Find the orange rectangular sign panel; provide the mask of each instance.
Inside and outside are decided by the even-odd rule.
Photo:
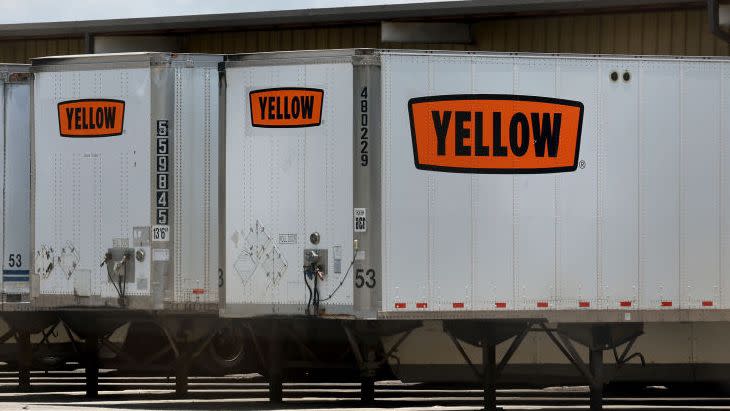
[[[421,97],[409,100],[409,114],[415,166],[419,169],[426,170],[463,173],[500,173],[505,174],[562,172],[573,171],[577,168],[584,105],[577,101],[531,96],[512,95],[470,94]]]
[[[252,126],[268,128],[288,128],[317,126],[321,124],[324,91],[320,89],[291,87],[293,88],[275,88],[250,91],[249,97],[251,120]]]
[[[58,118],[60,135],[66,137],[104,137],[122,135],[123,129],[125,102],[120,100],[104,99],[83,99],[58,103]]]

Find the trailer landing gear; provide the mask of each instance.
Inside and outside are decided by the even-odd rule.
[[[587,381],[590,389],[590,411],[602,411],[604,386],[610,380],[604,371],[603,352],[612,349],[617,369],[631,359],[638,357],[644,365],[644,357],[639,353],[628,355],[636,339],[643,333],[643,324],[639,323],[619,324],[559,324],[556,329],[550,329],[542,322],[541,328],[567,359],[571,362]],[[589,363],[587,367],[571,340],[576,342],[588,348]],[[617,347],[626,344],[623,354],[617,355]]]
[[[360,398],[362,403],[370,405],[375,402],[375,384],[377,365],[375,351],[373,347],[367,347],[363,367],[361,367],[361,372],[360,379],[361,389]]]
[[[283,400],[282,355],[281,344],[282,343],[279,330],[279,321],[274,320],[272,323],[270,331],[269,352],[269,368],[268,372],[269,390],[269,401],[273,404],[281,404]]]
[[[548,328],[545,320],[451,320],[442,322],[444,330],[450,337],[455,347],[472,370],[478,381],[482,382],[484,391],[484,409],[488,411],[498,410],[496,398],[496,383],[503,370],[526,336],[528,332],[544,332],[563,354],[576,368],[586,380],[590,388],[590,410],[595,411],[602,410],[604,384],[610,379],[604,374],[603,351],[613,350],[617,369],[633,358],[639,358],[644,363],[643,356],[639,353],[629,354],[634,342],[643,332],[643,324],[638,323],[622,324],[561,324],[555,329]],[[480,346],[482,350],[482,368],[478,369],[467,354],[460,341],[466,342],[474,346]],[[589,348],[589,365],[585,364],[571,340]],[[496,357],[496,346],[512,338],[512,342],[498,363]],[[618,354],[617,347],[626,344],[622,354]]]
[[[16,335],[18,350],[18,384],[20,391],[30,391],[30,371],[32,363],[32,348],[30,338],[30,333],[27,331],[19,331]]]
[[[83,360],[85,369],[86,389],[86,396],[89,398],[96,398],[98,394],[99,363],[98,358],[99,338],[96,336],[88,335],[84,341],[83,356]]]
[[[269,402],[273,404],[279,404],[283,403],[283,373],[284,369],[283,346],[284,340],[281,332],[287,328],[281,324],[281,319],[271,319],[265,323],[257,324],[256,329],[261,331],[260,335],[263,341],[256,337],[258,335],[251,322],[247,322],[244,326],[250,336],[250,340],[253,344],[260,364],[261,369],[265,374],[268,384]]]
[[[192,367],[193,362],[208,345],[215,335],[214,331],[209,332],[207,336],[201,339],[196,340],[195,336],[191,335],[190,331],[197,328],[194,322],[184,321],[178,321],[174,318],[161,318],[156,322],[163,332],[174,355],[175,359],[173,364],[175,376],[175,394],[177,398],[185,397],[188,393],[190,371]]]
[[[48,339],[53,333],[58,323],[58,316],[52,312],[42,312],[32,313],[24,311],[11,311],[3,313],[2,320],[6,322],[9,328],[6,332],[0,335],[0,345],[14,337],[17,349],[18,383],[19,390],[24,391],[29,391],[31,384],[31,369],[33,365],[33,346],[31,342],[31,335],[40,333],[42,337],[40,341],[37,345],[42,345],[48,343]]]
[[[375,400],[375,383],[379,369],[385,365],[402,344],[410,335],[413,330],[421,325],[420,321],[391,322],[387,326],[367,321],[343,322],[342,326],[360,370],[360,379],[361,389],[360,396],[362,404],[373,404]],[[400,337],[392,347],[386,352],[380,344],[380,337],[384,335],[392,335],[402,333]]]
[[[472,370],[477,379],[483,384],[484,409],[488,411],[501,410],[497,407],[496,392],[496,383],[500,374],[531,328],[532,323],[527,321],[484,321],[455,320],[451,321],[444,321],[443,326],[444,330],[450,337],[454,345]],[[482,367],[481,371],[473,364],[459,340],[482,347]],[[510,346],[498,364],[496,358],[496,345],[514,337]]]
[[[188,387],[189,377],[192,360],[192,354],[186,344],[180,344],[179,348],[181,351],[175,360],[175,395],[178,397],[185,397],[188,393]]]
[[[598,349],[590,349],[589,354],[589,370],[593,380],[590,386],[590,410],[601,410],[603,401],[604,380],[603,363],[603,351]]]

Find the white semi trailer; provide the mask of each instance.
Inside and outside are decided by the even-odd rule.
[[[398,377],[412,381],[473,379],[484,383],[486,408],[495,409],[495,382],[565,374],[566,363],[591,389],[591,408],[600,409],[604,382],[619,380],[653,382],[725,380],[730,359],[723,348],[730,337],[729,253],[730,169],[730,60],[723,58],[558,55],[362,50],[250,54],[227,57],[224,67],[225,129],[224,133],[221,247],[225,251],[222,316],[240,318],[270,353],[261,355],[271,384],[271,399],[281,400],[281,329],[342,327],[362,371],[363,397],[371,400],[378,366],[388,362]]]
[[[222,324],[218,320],[218,119],[219,63],[223,56],[163,53],[128,53],[38,58],[32,61],[33,84],[32,217],[32,257],[22,261],[31,263],[31,296],[35,310],[59,311],[64,323],[78,340],[87,372],[87,394],[96,395],[99,349],[110,350],[127,363],[116,365],[143,369],[158,359],[173,356],[178,392],[184,392],[192,359],[206,353]],[[142,336],[148,345],[127,337],[127,343],[138,345],[139,356],[125,354],[120,342],[111,338],[113,331],[132,321],[131,333],[138,323],[153,323],[163,341]]]
[[[29,183],[30,179],[30,74],[28,65],[9,64],[0,66],[0,130],[3,142],[1,163],[3,179],[2,222],[2,287],[3,309],[17,308],[28,305],[29,301],[30,229],[29,205],[30,201]]]
[[[19,370],[19,384],[22,389],[28,387],[33,358],[30,342],[40,343],[50,352],[55,354],[59,348],[58,340],[42,331],[57,326],[58,320],[57,313],[33,311],[30,302],[30,279],[29,270],[31,258],[30,245],[30,139],[31,84],[29,65],[17,64],[0,64],[0,163],[2,195],[0,202],[0,249],[2,253],[2,268],[0,318],[0,342],[3,346],[3,361],[17,366]]]

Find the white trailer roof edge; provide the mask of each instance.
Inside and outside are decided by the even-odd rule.
[[[691,56],[667,55],[617,54],[565,53],[508,52],[486,51],[462,51],[415,49],[356,48],[348,49],[332,49],[266,52],[260,53],[245,53],[225,55],[225,66],[236,66],[246,62],[267,62],[271,64],[272,60],[293,60],[297,61],[316,59],[350,58],[356,56],[399,55],[425,55],[450,57],[466,55],[476,57],[505,57],[518,56],[522,58],[554,58],[583,60],[599,58],[606,60],[674,61],[680,60],[685,61],[707,62],[716,61],[730,61],[730,56]]]
[[[0,64],[0,82],[7,83],[20,82],[24,82],[29,80],[29,71],[30,65],[26,64]]]
[[[31,65],[27,64],[4,63],[0,63],[0,73],[28,72]]]
[[[31,72],[51,71],[88,70],[130,68],[140,68],[164,65],[190,65],[198,67],[209,65],[215,66],[223,60],[223,55],[215,54],[185,53],[155,52],[136,52],[132,53],[89,54],[85,55],[51,56],[31,59]]]
[[[441,56],[448,57],[468,55],[478,57],[503,57],[518,56],[522,58],[555,58],[585,60],[598,58],[606,60],[625,60],[629,59],[633,60],[652,61],[675,61],[679,60],[688,61],[699,61],[703,62],[714,61],[729,61],[730,57],[726,56],[693,56],[671,55],[616,54],[584,53],[548,53],[524,52],[471,51],[429,50],[407,49],[376,49],[377,54],[398,55],[422,55],[427,54],[433,56]]]

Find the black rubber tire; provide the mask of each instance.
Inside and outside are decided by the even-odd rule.
[[[249,354],[253,352],[247,333],[243,328],[235,324],[230,323],[219,329],[195,362],[198,368],[203,372],[207,374],[218,375],[222,375],[234,373],[245,372],[252,366],[249,364]]]

